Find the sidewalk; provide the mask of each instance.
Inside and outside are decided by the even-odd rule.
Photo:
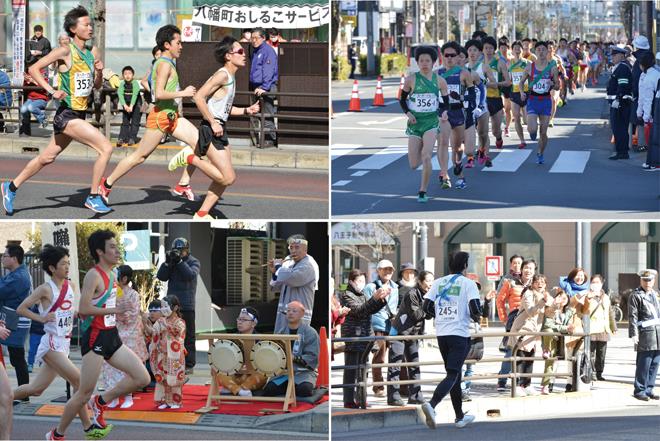
[[[154,422],[158,423],[225,428],[232,427],[243,429],[256,428],[254,429],[288,432],[294,432],[311,436],[327,436],[328,432],[329,408],[329,403],[325,402],[308,411],[260,416],[247,416],[223,414],[199,414],[191,412],[121,411],[115,411],[109,410],[105,415],[108,420],[116,420],[140,422]],[[15,405],[13,410],[15,415],[44,417],[60,416],[66,400],[66,382],[58,376],[40,397],[31,397],[29,402],[22,403]],[[210,380],[210,367],[207,361],[207,353],[198,351],[197,356],[198,361],[188,384],[193,385],[206,385]],[[17,387],[16,376],[14,369],[9,363],[9,359],[6,355],[7,372],[12,388]],[[72,348],[70,359],[78,368],[81,363],[81,356],[79,348]],[[38,372],[36,366],[29,379],[34,380]],[[100,380],[97,386],[104,384]]]
[[[660,406],[658,401],[641,402],[632,397],[632,385],[635,367],[635,353],[627,336],[627,325],[621,324],[618,334],[609,342],[605,370],[603,374],[607,381],[594,382],[583,391],[565,394],[566,379],[556,379],[553,393],[546,396],[541,395],[512,398],[510,388],[505,392],[497,392],[495,380],[472,381],[471,402],[464,402],[463,409],[476,416],[478,422],[493,419],[528,419],[555,414],[617,409],[633,406]],[[332,432],[337,433],[411,425],[424,424],[424,419],[420,412],[420,406],[393,407],[387,405],[387,398],[376,398],[369,387],[367,409],[343,409],[342,389],[332,389]],[[455,418],[449,395],[435,408],[439,423],[452,423]],[[425,344],[420,347],[420,361],[441,360],[436,341],[427,339]],[[497,347],[499,338],[485,338],[484,358],[502,356]],[[484,374],[496,374],[500,367],[500,363],[477,363],[474,370],[475,375]],[[422,379],[444,377],[444,366],[422,366]],[[436,384],[422,384],[422,391],[427,402],[431,397]],[[343,371],[333,370],[332,383],[341,384]],[[537,360],[534,364],[534,373],[543,373],[543,362]],[[556,372],[567,372],[566,362],[557,362]],[[336,354],[333,365],[343,364],[343,354]],[[484,328],[484,332],[502,332],[503,327]],[[539,391],[541,378],[532,378],[532,385]],[[434,329],[427,325],[426,330]],[[383,374],[386,378],[386,369]]]
[[[278,148],[260,149],[249,146],[249,140],[235,137],[231,140],[232,154],[232,161],[235,166],[290,168],[327,171],[329,166],[327,147],[317,146],[281,145]],[[10,134],[2,134],[0,141],[0,154],[9,154],[25,156],[30,155],[35,155],[49,144],[52,133],[52,126],[46,129],[40,129],[33,124],[32,137],[19,137],[17,131]],[[184,147],[177,143],[167,143],[159,146],[149,157],[147,161],[165,164]],[[95,159],[97,155],[95,151],[87,146],[73,141],[59,156],[80,159]],[[127,147],[115,147],[110,161],[115,162],[128,155],[136,148],[138,144]],[[113,137],[110,141],[115,145],[117,138]]]

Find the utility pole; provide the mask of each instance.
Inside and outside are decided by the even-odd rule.
[[[428,256],[428,227],[426,222],[419,222],[419,232],[418,261],[421,265],[418,264],[418,269],[425,269],[425,262]]]
[[[368,1],[366,5],[367,23],[367,75],[373,75],[375,72],[375,59],[373,47],[374,38],[373,31],[373,1]]]
[[[92,12],[94,23],[94,36],[95,44],[99,52],[101,60],[105,60],[105,40],[106,8],[106,4],[105,0],[97,0],[93,3]]]

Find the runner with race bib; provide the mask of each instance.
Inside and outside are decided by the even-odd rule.
[[[523,47],[521,41],[515,41],[512,46],[513,59],[512,59],[509,67],[512,83],[512,91],[511,98],[514,126],[520,140],[519,149],[524,149],[526,146],[522,124],[522,118],[526,116],[525,111],[527,100],[522,100],[520,96],[520,81],[527,67],[530,62],[526,59],[522,57],[523,51]],[[528,93],[528,86],[525,84],[524,92]]]
[[[474,421],[475,416],[464,413],[462,409],[461,379],[462,373],[462,366],[470,349],[470,327],[471,319],[478,323],[482,313],[479,293],[476,283],[465,276],[468,268],[469,253],[459,251],[449,256],[449,269],[452,274],[436,280],[424,298],[423,309],[426,313],[434,315],[438,346],[445,365],[446,377],[438,384],[430,401],[422,405],[422,410],[426,418],[426,423],[431,429],[436,429],[435,408],[446,395],[450,394],[452,404],[455,414],[455,424],[459,429]]]
[[[43,269],[50,276],[50,280],[36,288],[17,308],[17,313],[32,320],[44,323],[44,333],[38,347],[35,360],[40,367],[37,377],[31,383],[20,386],[14,390],[14,399],[19,400],[41,395],[52,382],[59,375],[71,384],[76,391],[80,387],[80,371],[69,359],[70,342],[74,315],[74,293],[76,289],[68,279],[70,265],[68,249],[62,247],[46,244],[39,256]],[[105,437],[112,428],[111,424],[103,427],[95,422],[91,422],[87,406],[82,406],[77,410],[87,439],[99,439]],[[29,309],[36,304],[38,305],[38,314]]]

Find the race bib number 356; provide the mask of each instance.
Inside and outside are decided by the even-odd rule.
[[[411,110],[416,112],[423,113],[429,113],[437,111],[438,106],[438,102],[437,95],[430,93],[425,93],[423,94],[416,94],[409,99],[409,106]]]

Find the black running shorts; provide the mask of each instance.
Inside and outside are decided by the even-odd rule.
[[[101,356],[106,360],[110,359],[118,349],[122,346],[122,342],[118,334],[117,327],[105,330],[97,329],[90,326],[84,333],[81,339],[81,352],[83,357],[89,350]]]
[[[211,143],[218,150],[224,150],[229,144],[225,124],[223,121],[218,121],[223,128],[223,134],[218,137],[214,135],[209,122],[203,119],[199,128],[199,148],[200,156],[205,156]]]
[[[68,123],[72,120],[77,119],[86,120],[86,112],[73,110],[68,107],[64,105],[60,105],[57,110],[55,115],[53,121],[54,134],[62,134]]]

